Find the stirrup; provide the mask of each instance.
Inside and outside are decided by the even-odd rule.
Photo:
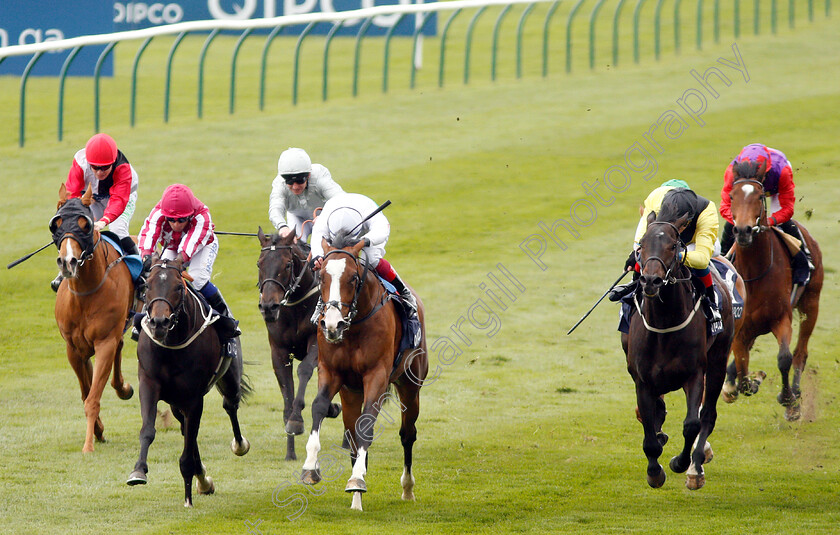
[[[64,279],[63,275],[60,272],[50,284],[51,288],[54,292],[57,292],[61,284],[61,283]]]

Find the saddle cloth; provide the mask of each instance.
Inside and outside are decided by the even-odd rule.
[[[105,230],[101,235],[103,239],[114,247],[122,256],[122,260],[129,269],[132,279],[135,285],[142,272],[142,258],[138,255],[127,255],[123,250],[116,235]]]

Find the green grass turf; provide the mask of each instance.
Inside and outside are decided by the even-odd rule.
[[[285,518],[295,509],[274,506],[271,494],[301,470],[304,440],[298,439],[299,462],[285,462],[281,396],[271,370],[266,333],[256,306],[256,238],[222,237],[214,278],[242,323],[244,349],[256,395],[239,413],[252,452],[238,459],[229,450],[230,430],[217,393],[208,394],[199,439],[204,461],[217,485],[217,495],[196,497],[194,510],[184,511],[177,460],[183,443],[177,430],[160,431],[150,451],[149,485],[129,489],[124,482],[137,457],[140,400],[119,401],[108,386],[103,397],[102,416],[109,442],[82,456],[84,419],[77,386],[52,315],[54,297],[47,287],[56,270],[51,249],[0,276],[0,531],[11,533],[248,533],[248,521],[263,533],[519,533],[683,533],[687,532],[834,533],[840,519],[837,435],[840,364],[837,340],[837,138],[840,133],[840,40],[837,23],[829,19],[772,36],[743,36],[737,44],[751,79],[723,66],[732,85],[716,84],[720,98],[709,99],[701,128],[676,103],[686,90],[700,87],[689,71],[703,72],[720,58],[733,59],[730,40],[641,65],[512,80],[398,90],[384,97],[375,91],[257,113],[254,109],[210,114],[199,123],[186,111],[165,126],[150,118],[129,129],[124,118],[109,117],[106,126],[141,174],[140,197],[132,228],[136,231],[166,185],[184,181],[210,206],[218,230],[252,232],[267,225],[267,199],[278,154],[288,146],[303,146],[348,189],[395,203],[386,211],[393,228],[387,256],[427,303],[429,341],[453,335],[450,327],[482,301],[497,323],[477,311],[462,330],[472,343],[448,366],[432,353],[432,366],[440,365],[440,379],[423,390],[415,462],[417,503],[404,503],[398,498],[402,455],[395,424],[380,420],[381,436],[372,446],[363,514],[351,511],[343,487],[350,463],[336,481],[322,483],[313,495],[301,487],[279,489],[277,503],[298,491],[307,496],[306,512],[293,522]],[[634,394],[615,332],[617,308],[604,302],[570,338],[564,334],[616,277],[631,243],[639,203],[653,186],[674,177],[686,179],[699,193],[717,201],[724,167],[742,145],[758,140],[785,151],[795,166],[798,215],[822,244],[826,273],[821,309],[804,378],[803,420],[788,424],[774,398],[780,383],[772,338],[761,337],[753,350],[752,368],[769,372],[760,394],[723,406],[711,441],[716,454],[702,491],[688,492],[680,475],[670,473],[662,490],[647,487],[641,429],[633,416]],[[61,144],[55,141],[54,123],[36,124],[30,141],[20,150],[6,129],[0,149],[0,256],[10,262],[50,240],[45,225],[54,212],[53,200],[73,154],[90,135],[88,126],[75,125]],[[547,239],[543,271],[519,248],[522,242],[559,218],[570,219],[570,206],[587,196],[581,183],[601,181],[609,166],[623,165],[626,151],[669,109],[682,114],[688,127],[672,140],[657,132],[656,175],[646,181],[634,171],[626,191],[598,190],[609,202],[589,226],[577,226],[579,239],[564,235],[565,251]],[[526,287],[500,309],[480,287],[500,263]],[[679,448],[684,402],[680,392],[665,397],[671,412],[664,428],[672,437],[661,459],[663,466]],[[136,388],[135,344],[126,338],[123,372]],[[328,421],[321,436],[324,452],[340,442],[340,423]],[[179,89],[178,98],[194,104],[193,87]],[[16,85],[3,79],[3,102],[17,102],[5,89]],[[7,106],[3,113],[10,130],[16,124]]]

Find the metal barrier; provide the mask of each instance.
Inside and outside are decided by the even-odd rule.
[[[136,125],[138,70],[141,58],[154,38],[161,35],[175,35],[166,59],[163,104],[163,123],[169,122],[171,107],[172,66],[176,51],[190,33],[208,33],[198,54],[197,117],[201,119],[204,113],[205,60],[211,44],[223,30],[240,31],[231,55],[228,100],[228,114],[235,113],[237,63],[242,46],[256,28],[271,28],[261,49],[259,76],[259,110],[263,110],[266,102],[266,75],[271,44],[286,26],[307,24],[297,38],[293,53],[291,104],[297,105],[299,98],[301,48],[317,23],[330,22],[332,26],[324,39],[322,62],[321,101],[328,100],[330,44],[347,19],[358,18],[364,20],[354,38],[352,73],[352,96],[358,96],[362,42],[374,18],[379,15],[398,15],[396,23],[384,35],[384,60],[382,69],[382,93],[388,92],[391,43],[394,29],[404,17],[412,14],[418,17],[411,43],[409,89],[417,85],[417,56],[420,36],[432,12],[451,11],[437,41],[439,48],[437,87],[443,87],[445,78],[445,62],[450,32],[456,19],[467,8],[475,11],[466,24],[464,47],[463,84],[470,83],[473,41],[483,15],[491,6],[501,9],[491,28],[490,81],[497,80],[498,53],[504,18],[518,5],[522,8],[515,34],[515,77],[523,76],[523,51],[526,47],[526,34],[530,36],[528,44],[533,44],[538,35],[537,31],[525,32],[526,20],[538,4],[545,4],[546,15],[542,23],[542,77],[549,75],[549,31],[556,12],[562,7],[570,6],[565,24],[565,72],[571,72],[573,60],[573,21],[585,2],[591,3],[587,36],[589,68],[594,70],[596,63],[596,28],[598,16],[608,1],[615,5],[612,18],[612,64],[619,65],[619,29],[626,0],[505,0],[460,0],[452,2],[380,7],[333,14],[315,14],[243,21],[201,21],[102,36],[92,36],[38,44],[0,48],[0,64],[7,56],[28,54],[32,56],[20,78],[19,145],[24,146],[26,130],[26,88],[32,69],[45,52],[61,48],[71,48],[58,77],[57,138],[61,141],[64,133],[65,85],[70,65],[84,46],[106,44],[98,59],[93,74],[94,95],[93,124],[95,132],[100,128],[100,70],[105,60],[119,42],[142,39],[132,63],[130,82],[129,124]],[[636,0],[632,15],[632,47],[634,63],[640,61],[641,24],[645,0]],[[666,0],[657,0],[653,10],[653,56],[658,61],[661,56],[662,13]],[[673,0],[673,51],[679,53],[681,45],[681,0]],[[702,49],[705,11],[704,0],[697,0],[694,18],[697,50]],[[715,0],[711,8],[714,43],[719,43],[721,28],[721,0]],[[733,37],[739,38],[741,29],[741,0],[731,0]],[[759,0],[753,0],[753,34],[759,35],[761,16],[767,16]],[[778,0],[771,0],[769,8],[770,32],[777,33]],[[796,0],[787,0],[788,26],[795,28]],[[814,21],[814,0],[807,0],[808,21]],[[824,9],[825,17],[831,16],[831,0],[825,0]]]

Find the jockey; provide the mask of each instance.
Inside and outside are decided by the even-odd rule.
[[[744,147],[736,158],[730,163],[725,172],[723,188],[721,194],[720,214],[725,220],[721,241],[722,251],[727,254],[734,242],[730,195],[733,184],[733,167],[737,162],[748,161],[762,163],[767,161],[767,170],[763,180],[764,193],[770,197],[770,209],[772,213],[762,224],[768,227],[777,226],[786,233],[801,241],[801,249],[793,259],[793,285],[805,286],[810,281],[810,273],[814,268],[809,250],[803,236],[793,220],[795,198],[792,168],[789,161],[781,151],[756,143]]]
[[[617,301],[635,289],[640,271],[637,252],[640,246],[640,241],[647,229],[647,218],[650,213],[665,213],[676,219],[688,213],[689,218],[685,227],[679,229],[681,239],[686,245],[686,250],[680,253],[679,260],[690,268],[691,273],[704,284],[704,311],[714,331],[722,326],[718,300],[713,287],[713,281],[709,266],[711,257],[720,253],[717,242],[718,224],[717,211],[714,203],[694,193],[683,180],[669,180],[651,192],[644,202],[642,213],[635,235],[633,250],[625,264],[625,270],[634,270],[634,279],[631,283],[612,289],[609,297],[611,301]]]
[[[107,134],[99,133],[90,138],[85,147],[75,154],[65,185],[68,198],[80,197],[91,184],[94,201],[90,206],[94,220],[94,228],[101,232],[106,225],[119,237],[121,246],[125,254],[139,254],[138,248],[129,235],[129,224],[136,206],[138,183],[138,175],[125,156],[118,148],[113,138]],[[57,291],[63,279],[60,273],[51,283],[52,290]]]
[[[312,164],[309,155],[301,148],[290,148],[282,152],[278,160],[278,174],[273,180],[269,206],[269,218],[282,238],[294,231],[304,243],[311,233],[313,214],[314,210],[323,206],[326,201],[345,192],[333,179],[328,169],[321,164]]]
[[[144,259],[144,265],[149,264],[147,259],[154,251],[159,243],[162,249],[161,260],[173,260],[180,256],[191,278],[193,287],[201,293],[215,311],[237,323],[218,288],[210,280],[214,264],[219,248],[208,207],[195,197],[188,186],[181,184],[173,184],[166,188],[160,200],[146,219],[139,235],[139,246]],[[231,356],[235,356],[235,349],[229,340],[220,340],[223,348]]]
[[[320,269],[324,252],[322,246],[322,238],[329,240],[340,231],[350,231],[355,228],[359,239],[364,239],[366,243],[360,256],[361,261],[375,270],[377,274],[394,286],[409,309],[410,319],[417,319],[417,303],[410,289],[406,286],[390,263],[383,258],[385,254],[385,245],[390,235],[390,223],[381,211],[364,223],[358,226],[364,218],[378,208],[375,202],[362,194],[345,193],[331,199],[324,205],[323,210],[313,223],[311,246],[311,257],[313,261],[313,269]]]

